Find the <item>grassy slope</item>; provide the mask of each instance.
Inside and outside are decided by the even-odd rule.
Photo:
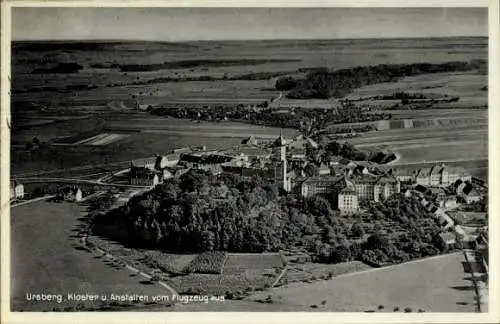
[[[11,209],[11,248],[12,252],[11,269],[12,277],[11,304],[13,310],[40,311],[70,305],[66,301],[62,304],[43,302],[31,302],[25,300],[25,293],[42,293],[61,294],[65,295],[69,293],[113,293],[120,294],[129,293],[146,294],[151,296],[159,294],[168,294],[165,289],[156,285],[144,285],[139,282],[139,277],[130,277],[131,272],[127,270],[118,270],[106,265],[103,259],[95,259],[91,253],[75,249],[77,239],[70,237],[75,234],[73,230],[78,223],[77,219],[80,215],[80,210],[76,205],[67,203],[58,203],[38,202]]]
[[[415,311],[420,308],[428,312],[474,312],[473,291],[467,289],[471,284],[462,268],[463,254],[452,254],[416,262],[338,277],[327,281],[320,281],[310,284],[296,283],[284,288],[277,288],[262,294],[258,293],[250,297],[255,300],[271,294],[277,304],[304,306],[317,305],[325,311],[358,311],[376,310],[379,305],[385,305],[385,311],[392,312],[394,306],[399,306],[402,310],[406,307],[410,307]],[[322,300],[326,300],[326,306],[320,307]]]

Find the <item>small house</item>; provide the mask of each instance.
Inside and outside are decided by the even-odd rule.
[[[483,197],[483,196],[480,191],[472,186],[472,184],[467,184],[463,190],[462,197],[464,199],[467,204],[480,201]]]
[[[439,236],[443,244],[449,249],[450,249],[454,248],[457,242],[456,235],[452,232],[447,232],[443,233],[440,233]]]
[[[74,188],[67,187],[62,190],[62,198],[66,201],[80,202],[83,198],[83,194],[80,188],[72,187]]]
[[[16,199],[23,199],[24,197],[24,185],[19,182],[15,180],[10,182],[10,198],[11,200]]]

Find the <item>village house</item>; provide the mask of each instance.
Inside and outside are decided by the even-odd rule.
[[[445,232],[439,234],[439,238],[440,238],[444,245],[447,249],[454,249],[456,245],[457,241],[455,233],[451,232]]]
[[[15,180],[11,181],[10,182],[10,198],[11,200],[18,199],[23,199],[24,197],[24,185],[19,182]]]
[[[461,193],[460,196],[467,204],[469,204],[480,201],[482,198],[483,200],[483,194],[476,188],[471,184],[469,183],[467,184],[466,184]]]

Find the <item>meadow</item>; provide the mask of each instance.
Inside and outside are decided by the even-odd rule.
[[[308,284],[300,283],[293,283],[262,293],[256,293],[248,298],[255,301],[270,295],[276,307],[293,305],[313,308],[325,311],[365,312],[373,311],[386,312],[393,312],[396,306],[401,313],[408,307],[415,313],[420,309],[426,312],[471,312],[475,310],[474,294],[471,288],[472,284],[462,266],[464,259],[461,253],[446,255],[383,268],[358,272],[336,277],[330,280],[322,280]]]
[[[11,265],[11,310],[16,311],[50,311],[54,308],[61,310],[65,307],[71,308],[77,306],[76,302],[65,300],[60,304],[56,302],[34,302],[26,300],[25,293],[34,293],[61,294],[65,296],[69,293],[95,293],[116,294],[135,293],[150,296],[169,292],[164,288],[156,285],[144,285],[140,283],[141,278],[130,276],[130,271],[119,267],[110,262],[82,249],[77,235],[80,223],[78,219],[82,214],[81,206],[68,203],[37,202],[11,209],[11,250],[12,254]],[[93,302],[89,302],[78,307],[94,307],[100,304]]]

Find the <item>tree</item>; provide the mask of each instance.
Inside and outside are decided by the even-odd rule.
[[[330,206],[327,200],[321,197],[317,196],[314,196],[307,199],[307,208],[309,212],[310,213],[317,216],[331,216],[331,211]]]
[[[331,254],[331,262],[335,263],[346,262],[350,261],[351,257],[350,249],[342,245],[334,248]]]
[[[351,229],[353,236],[358,237],[363,237],[365,233],[364,227],[363,227],[362,223],[354,223]]]
[[[332,141],[328,143],[325,148],[325,152],[326,152],[332,155],[338,155],[340,152],[342,147],[339,143],[335,141]]]
[[[347,142],[343,144],[341,150],[341,155],[348,159],[353,159],[356,152],[356,148],[351,144]]]
[[[367,248],[372,250],[375,249],[380,249],[387,248],[389,245],[389,241],[387,237],[383,234],[379,233],[375,233],[377,234],[370,235],[367,240],[366,245]]]
[[[208,179],[207,174],[198,170],[191,170],[182,175],[180,179],[181,180],[180,187],[183,191],[191,192],[195,191],[199,191],[208,184]]]
[[[282,91],[286,91],[291,90],[297,86],[297,82],[294,78],[290,76],[286,76],[286,77],[279,78],[276,82],[275,87],[277,90]]]

